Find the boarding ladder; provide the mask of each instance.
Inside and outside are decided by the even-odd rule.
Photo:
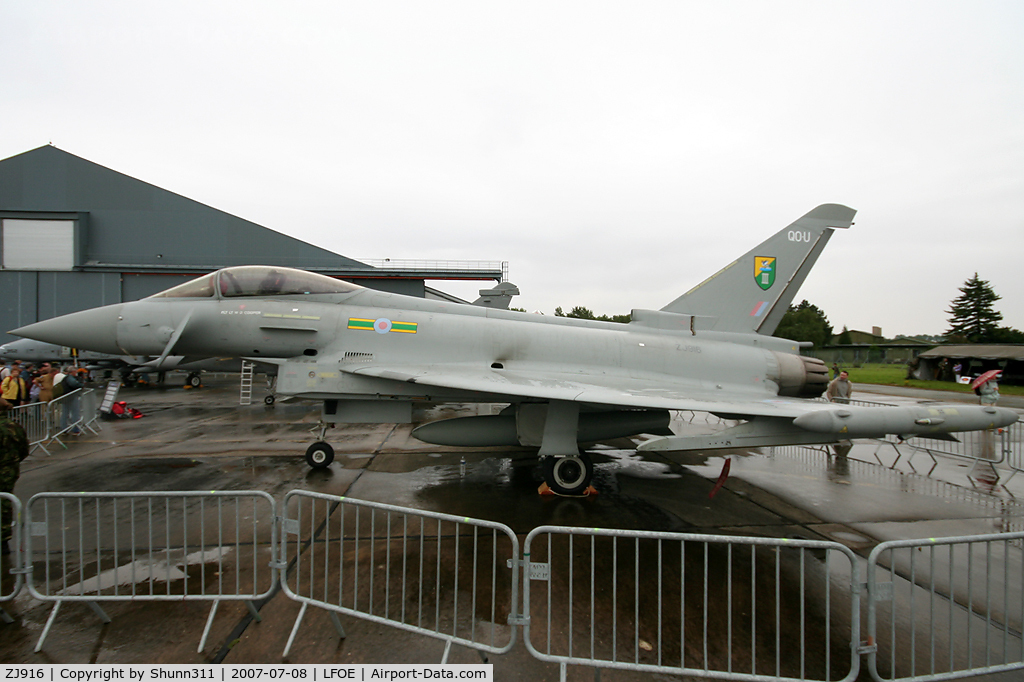
[[[250,405],[252,401],[252,389],[254,374],[254,363],[242,360],[242,364],[240,386],[240,405]]]

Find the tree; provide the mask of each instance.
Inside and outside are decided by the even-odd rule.
[[[852,338],[848,329],[845,324],[838,338],[838,345],[852,345]]]
[[[1010,327],[1000,327],[995,330],[992,340],[993,343],[1006,344],[1024,344],[1024,332]]]
[[[816,348],[821,348],[829,343],[833,333],[833,329],[824,313],[814,305],[804,300],[797,306],[789,306],[773,336],[789,339],[795,341],[808,341],[813,343]]]
[[[564,312],[561,306],[555,309],[554,313],[556,317],[566,317],[571,318],[614,322],[628,324],[632,318],[630,314],[607,316],[609,315],[597,315],[590,309],[583,306],[575,306],[567,313]]]
[[[997,325],[1002,319],[1002,314],[993,309],[994,303],[1001,299],[993,290],[987,281],[980,280],[976,271],[972,278],[968,280],[959,289],[961,295],[952,301],[950,309],[945,312],[950,315],[949,328],[944,334],[951,340],[965,340],[972,343],[991,343],[996,340]]]
[[[586,319],[593,320],[597,319],[593,311],[588,308],[581,306],[574,306],[570,312],[566,314],[566,317],[580,319]]]

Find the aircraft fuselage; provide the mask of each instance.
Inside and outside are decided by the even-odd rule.
[[[114,321],[115,335],[89,340],[92,347],[130,355],[160,355],[180,326],[181,334],[170,350],[177,355],[200,356],[230,355],[283,361],[277,392],[307,398],[337,398],[345,393],[365,397],[370,383],[370,393],[378,397],[416,396],[431,399],[458,399],[462,392],[415,385],[406,378],[362,377],[349,371],[369,362],[385,365],[458,365],[512,377],[518,372],[541,373],[584,382],[588,376],[616,377],[626,382],[651,382],[690,390],[700,396],[723,389],[723,377],[730,377],[729,392],[745,392],[752,398],[778,396],[781,385],[793,385],[783,394],[800,395],[802,364],[795,342],[749,334],[659,330],[647,326],[552,317],[441,302],[367,290],[348,294],[254,299],[146,299],[68,315],[66,324],[101,329],[100,319]],[[496,384],[495,397],[504,395]]]

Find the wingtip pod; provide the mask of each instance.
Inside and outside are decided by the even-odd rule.
[[[835,405],[797,417],[793,422],[794,425],[805,430],[822,434],[835,434],[850,438],[883,436],[888,434],[919,435],[981,430],[1006,427],[1018,421],[1018,416],[1013,410],[988,406],[964,405],[886,407],[859,407],[840,405]]]

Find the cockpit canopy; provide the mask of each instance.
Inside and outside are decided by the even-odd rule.
[[[149,298],[184,298],[268,296],[347,293],[358,290],[360,286],[320,274],[289,268],[270,266],[239,266],[220,270],[161,292]]]

